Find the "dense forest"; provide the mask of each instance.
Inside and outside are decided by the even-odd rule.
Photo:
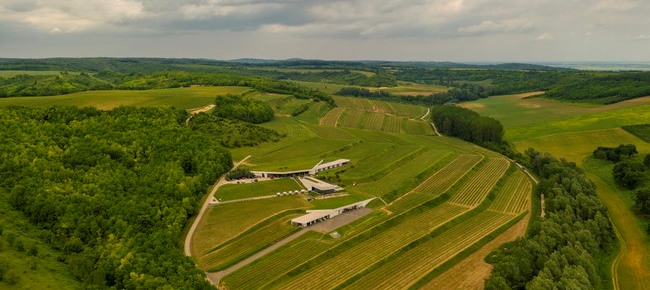
[[[534,222],[528,227],[532,228],[527,236],[503,245],[485,259],[494,266],[490,276],[485,283],[485,289],[598,289],[602,278],[598,276],[595,263],[597,257],[606,251],[615,237],[606,209],[596,195],[596,189],[594,185],[574,163],[556,159],[550,155],[529,149],[526,153],[531,168],[541,179],[536,191],[545,196],[545,218]]]
[[[505,131],[501,123],[497,120],[489,117],[481,116],[477,113],[468,109],[452,106],[436,106],[431,109],[431,118],[437,129],[443,134],[456,137],[489,148],[501,147],[504,141],[502,139]]]
[[[283,136],[273,130],[260,127],[244,121],[219,117],[215,114],[201,113],[193,116],[189,125],[193,130],[198,130],[210,135],[224,147],[233,148],[244,146],[254,146],[264,142],[277,141]]]
[[[22,211],[31,222],[42,228],[41,240],[60,252],[60,260],[68,264],[72,274],[88,288],[141,289],[208,289],[212,287],[205,279],[204,273],[195,267],[194,262],[178,250],[178,239],[189,217],[196,213],[199,202],[210,184],[231,167],[231,156],[219,143],[225,142],[212,136],[222,119],[213,119],[217,124],[205,125],[213,120],[211,116],[198,116],[194,126],[183,125],[188,116],[185,111],[168,108],[144,108],[122,107],[109,111],[101,111],[91,108],[54,107],[45,109],[10,108],[2,110],[0,116],[1,132],[0,154],[3,161],[0,165],[0,194],[4,195],[15,209]],[[266,131],[255,129],[244,138],[272,139],[278,137]],[[227,126],[247,126],[236,123]]]
[[[624,73],[610,74],[602,76],[588,77],[584,77],[575,82],[563,82],[553,87],[545,93],[544,97],[561,100],[568,101],[589,102],[601,104],[609,104],[644,96],[650,96],[650,73],[645,72],[643,73],[639,72],[637,73]]]
[[[223,118],[234,119],[256,124],[263,123],[272,120],[274,116],[274,111],[268,104],[262,101],[251,98],[247,98],[236,95],[229,94],[222,96],[217,96],[215,99],[215,106],[213,113],[215,116]]]

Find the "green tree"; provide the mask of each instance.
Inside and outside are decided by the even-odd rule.
[[[635,194],[635,205],[640,213],[645,214],[650,214],[650,188],[646,188],[642,189],[638,189]]]

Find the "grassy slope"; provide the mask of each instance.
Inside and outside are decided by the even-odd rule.
[[[56,96],[34,97],[22,97],[0,98],[0,107],[15,105],[33,107],[45,107],[54,105],[89,106],[93,106],[102,109],[111,109],[115,107],[124,105],[143,106],[173,106],[186,109],[201,107],[213,103],[215,95],[221,95],[230,93],[239,94],[249,91],[249,87],[220,86],[222,87],[198,87],[131,91],[127,90],[91,91]]]
[[[236,200],[236,199],[249,198],[263,196],[274,195],[279,192],[299,190],[303,189],[302,185],[298,183],[295,179],[290,179],[284,178],[282,179],[278,179],[266,181],[241,184],[227,184],[220,187],[215,194],[215,197],[221,201]]]
[[[23,214],[12,209],[3,196],[1,196],[0,205],[0,224],[3,229],[0,239],[0,262],[9,264],[8,272],[18,275],[19,279],[16,284],[10,285],[5,282],[0,282],[0,289],[81,289],[81,285],[77,280],[73,278],[68,267],[64,263],[57,261],[59,253],[51,248],[45,243],[38,238],[41,230],[29,223]],[[26,250],[34,246],[38,249],[38,254],[34,257],[29,256],[25,250],[18,251],[16,245],[17,241],[21,242]],[[10,235],[16,237],[12,246],[8,241]]]
[[[597,146],[616,146],[620,144],[635,144],[643,154],[650,152],[650,144],[644,142],[635,136],[619,128],[624,125],[647,123],[650,118],[650,98],[640,98],[611,105],[596,107],[581,107],[570,104],[553,102],[541,99],[523,99],[519,96],[502,96],[470,103],[466,106],[483,114],[503,119],[506,130],[506,138],[514,143],[519,152],[531,147],[539,151],[545,151],[575,162],[584,168],[589,176],[598,186],[598,194],[608,208],[611,216],[625,244],[620,260],[615,266],[621,289],[646,289],[650,283],[650,242],[643,230],[642,223],[631,211],[631,198],[629,192],[624,192],[611,181],[611,166],[596,165],[589,156]]]

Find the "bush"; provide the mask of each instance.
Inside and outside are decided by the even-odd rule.
[[[618,183],[624,187],[629,189],[633,189],[640,185],[643,179],[644,175],[645,168],[643,164],[635,162],[629,161],[625,161],[619,163],[614,166],[612,174],[614,178]]]
[[[243,178],[254,178],[255,176],[249,169],[243,168],[238,168],[229,172],[226,176],[226,180],[231,180]]]

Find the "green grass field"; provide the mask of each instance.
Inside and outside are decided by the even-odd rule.
[[[237,203],[233,203],[214,206],[208,209],[200,223],[195,234],[192,238],[192,250],[193,255],[201,255],[223,243],[238,236],[254,225],[267,218],[277,214],[283,211],[304,208],[309,208],[310,204],[301,196],[284,196],[283,197]]]
[[[216,198],[221,201],[224,201],[264,196],[274,195],[278,192],[291,191],[304,189],[300,183],[294,179],[286,178],[242,184],[227,184],[220,187],[215,194]]]
[[[646,124],[650,118],[650,97],[639,98],[604,106],[583,106],[549,101],[542,99],[523,99],[519,96],[503,96],[480,100],[463,105],[483,114],[502,120],[506,130],[506,138],[514,143],[518,151],[522,152],[530,147],[543,152],[549,152],[556,156],[575,162],[585,170],[588,176],[597,186],[597,193],[606,206],[623,242],[618,263],[613,266],[613,271],[618,277],[620,289],[643,289],[650,285],[650,241],[645,231],[645,222],[633,213],[631,197],[631,193],[618,187],[611,177],[612,164],[605,164],[591,157],[593,151],[599,146],[615,147],[621,144],[635,144],[641,153],[650,153],[650,145],[619,127],[626,125]]]
[[[449,91],[449,87],[433,85],[420,84],[409,82],[398,82],[398,86],[394,87],[378,88],[373,90],[377,90],[386,91],[398,95],[430,95],[436,93]]]
[[[111,109],[118,106],[173,106],[179,108],[188,109],[201,107],[213,103],[215,95],[231,94],[240,94],[252,90],[247,87],[225,86],[219,87],[198,87],[131,91],[131,90],[90,91],[56,96],[34,97],[22,97],[0,98],[0,107],[12,106],[45,107],[56,105],[65,106],[77,106],[81,107],[92,106],[101,109]]]

